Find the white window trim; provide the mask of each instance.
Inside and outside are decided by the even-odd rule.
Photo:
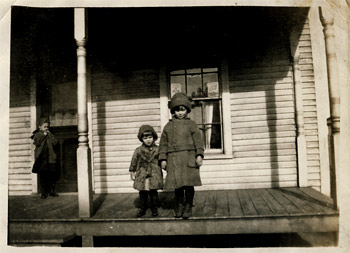
[[[233,158],[232,147],[232,137],[231,122],[230,101],[229,78],[228,68],[228,64],[227,60],[223,60],[221,64],[221,70],[220,74],[221,80],[221,87],[222,91],[221,95],[222,109],[222,121],[223,143],[223,153],[215,153],[205,152],[205,160],[228,159]],[[161,67],[160,70],[159,83],[160,81],[160,109],[161,131],[164,127],[169,120],[168,97],[168,92],[167,73],[165,67]]]

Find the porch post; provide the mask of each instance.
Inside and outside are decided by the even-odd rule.
[[[333,23],[334,25],[334,17],[330,13],[326,13],[323,8],[319,8],[321,22],[324,28],[323,31],[324,32],[327,61],[328,82],[328,86],[330,99],[330,118],[327,119],[327,123],[329,127],[329,133],[330,161],[331,173],[334,173],[333,180],[333,187],[331,186],[333,190],[332,196],[335,201],[335,205],[337,205],[337,193],[338,185],[336,179],[336,169],[340,167],[338,165],[339,161],[340,131],[340,98],[338,78],[338,70],[336,52],[336,46],[335,37]]]
[[[75,39],[78,47],[77,50],[77,80],[78,126],[78,140],[77,159],[78,181],[79,217],[91,217],[93,213],[92,187],[91,162],[90,151],[88,141],[88,131],[87,108],[87,97],[86,64],[86,51],[85,47],[86,41],[86,31],[85,29],[86,25],[85,8],[74,8],[75,30]]]
[[[299,187],[304,187],[308,186],[308,179],[307,156],[306,139],[305,135],[304,126],[303,100],[303,92],[301,78],[301,71],[299,63],[300,58],[299,45],[299,39],[297,33],[297,29],[303,29],[295,24],[291,32],[290,39],[290,44],[293,60],[293,76],[294,82],[296,115],[297,131],[297,146],[298,168],[298,181]]]

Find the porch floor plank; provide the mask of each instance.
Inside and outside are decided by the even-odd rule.
[[[214,191],[210,191],[205,194],[206,196],[204,203],[203,209],[199,212],[196,214],[200,217],[207,216],[214,216],[216,208],[216,192]]]
[[[249,190],[247,191],[249,195],[253,202],[253,204],[255,208],[257,211],[258,215],[272,215],[272,212],[269,207],[265,201],[261,196],[258,191],[253,190]]]
[[[302,199],[295,196],[295,193],[287,189],[280,189],[281,195],[282,193],[284,197],[288,199],[292,202],[301,210],[305,213],[312,214],[318,213],[317,212],[317,210],[312,207],[308,202]]]
[[[216,202],[215,217],[229,217],[229,212],[227,196],[227,192],[225,191],[216,191]]]
[[[173,192],[160,192],[159,195],[159,207],[160,205],[159,209],[158,207],[159,217],[163,218],[168,217],[172,217],[174,216],[174,212],[173,210],[174,206],[175,196]]]
[[[279,202],[276,201],[276,200],[271,193],[268,192],[267,189],[262,189],[259,192],[269,208],[270,208],[274,215],[288,215],[288,213],[286,211]]]
[[[124,193],[116,196],[115,195],[107,196],[108,200],[106,199],[102,204],[100,208],[95,214],[92,218],[102,218],[107,217],[114,218],[118,218],[121,213],[131,208],[130,207],[129,205],[127,205],[132,195],[131,193]],[[112,196],[114,196],[114,199],[111,199]],[[110,204],[113,203],[113,205]]]
[[[159,217],[152,217],[150,208],[144,217],[136,218],[139,200],[138,192],[132,193],[100,194],[94,195],[94,202],[95,214],[90,218],[78,218],[78,195],[61,195],[57,198],[50,197],[44,200],[40,199],[40,195],[28,196],[10,196],[8,205],[9,209],[9,232],[12,236],[19,233],[24,233],[29,236],[36,233],[53,234],[58,232],[64,235],[106,236],[111,235],[164,235],[197,234],[277,233],[294,232],[322,232],[337,231],[339,227],[339,211],[329,207],[329,198],[310,189],[305,191],[301,188],[291,187],[293,188],[269,189],[231,190],[221,191],[196,191],[192,216],[188,220],[174,219],[174,192],[159,192]]]
[[[230,217],[243,217],[243,212],[239,199],[237,191],[233,191],[229,193],[228,194],[228,199],[229,213]]]
[[[284,195],[278,190],[280,189],[266,189],[286,211],[289,214],[298,214],[303,213],[301,210],[288,199],[284,197]]]
[[[307,203],[315,209],[317,213],[322,213],[331,214],[334,210],[330,207],[328,205],[326,201],[321,202],[311,197],[299,188],[286,188],[289,192],[293,192],[297,198],[305,200]],[[314,191],[316,190],[311,189]],[[325,199],[325,198],[326,197],[322,198]]]
[[[243,213],[246,216],[250,216],[254,215],[254,216],[258,215],[257,210],[256,210],[252,201],[249,195],[247,190],[238,190],[238,196],[242,207]]]
[[[313,201],[318,203],[323,206],[325,206],[329,208],[333,208],[334,207],[334,203],[332,199],[315,190],[310,187],[305,187],[298,189],[303,192],[311,198],[313,199]]]
[[[43,208],[41,212],[40,212],[43,218],[49,218],[53,216],[59,218],[59,219],[68,217],[72,215],[73,214],[74,216],[74,210],[76,213],[77,209],[77,206],[74,205],[76,202],[75,198],[69,198],[66,202],[62,203],[54,201],[54,198],[53,201],[56,202],[51,204],[50,209],[44,208]]]
[[[194,202],[194,206],[192,210],[193,216],[198,216],[198,217],[203,213],[203,209],[206,203],[206,199],[207,195],[200,192],[195,192]]]

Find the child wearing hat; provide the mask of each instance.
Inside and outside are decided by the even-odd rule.
[[[159,157],[161,168],[167,171],[165,185],[165,189],[175,191],[175,217],[187,219],[191,216],[194,194],[194,186],[201,186],[201,181],[199,171],[199,167],[203,164],[204,150],[204,144],[200,133],[197,124],[186,116],[191,110],[191,102],[185,93],[176,93],[172,98],[169,105],[173,117],[165,126],[161,136],[159,150]]]
[[[158,147],[155,143],[158,137],[157,133],[155,131],[152,126],[146,125],[142,125],[139,130],[138,135],[138,139],[143,143],[134,151],[129,170],[131,179],[134,181],[133,188],[139,191],[140,203],[141,208],[139,210],[136,217],[143,217],[146,213],[147,207],[147,203],[148,195],[150,196],[151,204],[152,216],[158,216],[158,194],[157,190],[163,188],[163,176],[162,171],[159,166],[158,161],[159,152]]]

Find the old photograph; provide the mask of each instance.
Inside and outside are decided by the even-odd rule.
[[[349,232],[345,216],[350,210],[347,198],[349,190],[350,137],[349,124],[350,89],[349,82],[349,0],[313,1],[287,1],[252,0],[200,2],[154,1],[52,1],[21,0],[8,3],[7,11],[1,11],[1,71],[4,120],[1,124],[4,163],[3,174],[7,210],[4,215],[6,249],[33,249],[37,247],[102,248],[213,249],[283,249],[316,248],[349,250]]]

